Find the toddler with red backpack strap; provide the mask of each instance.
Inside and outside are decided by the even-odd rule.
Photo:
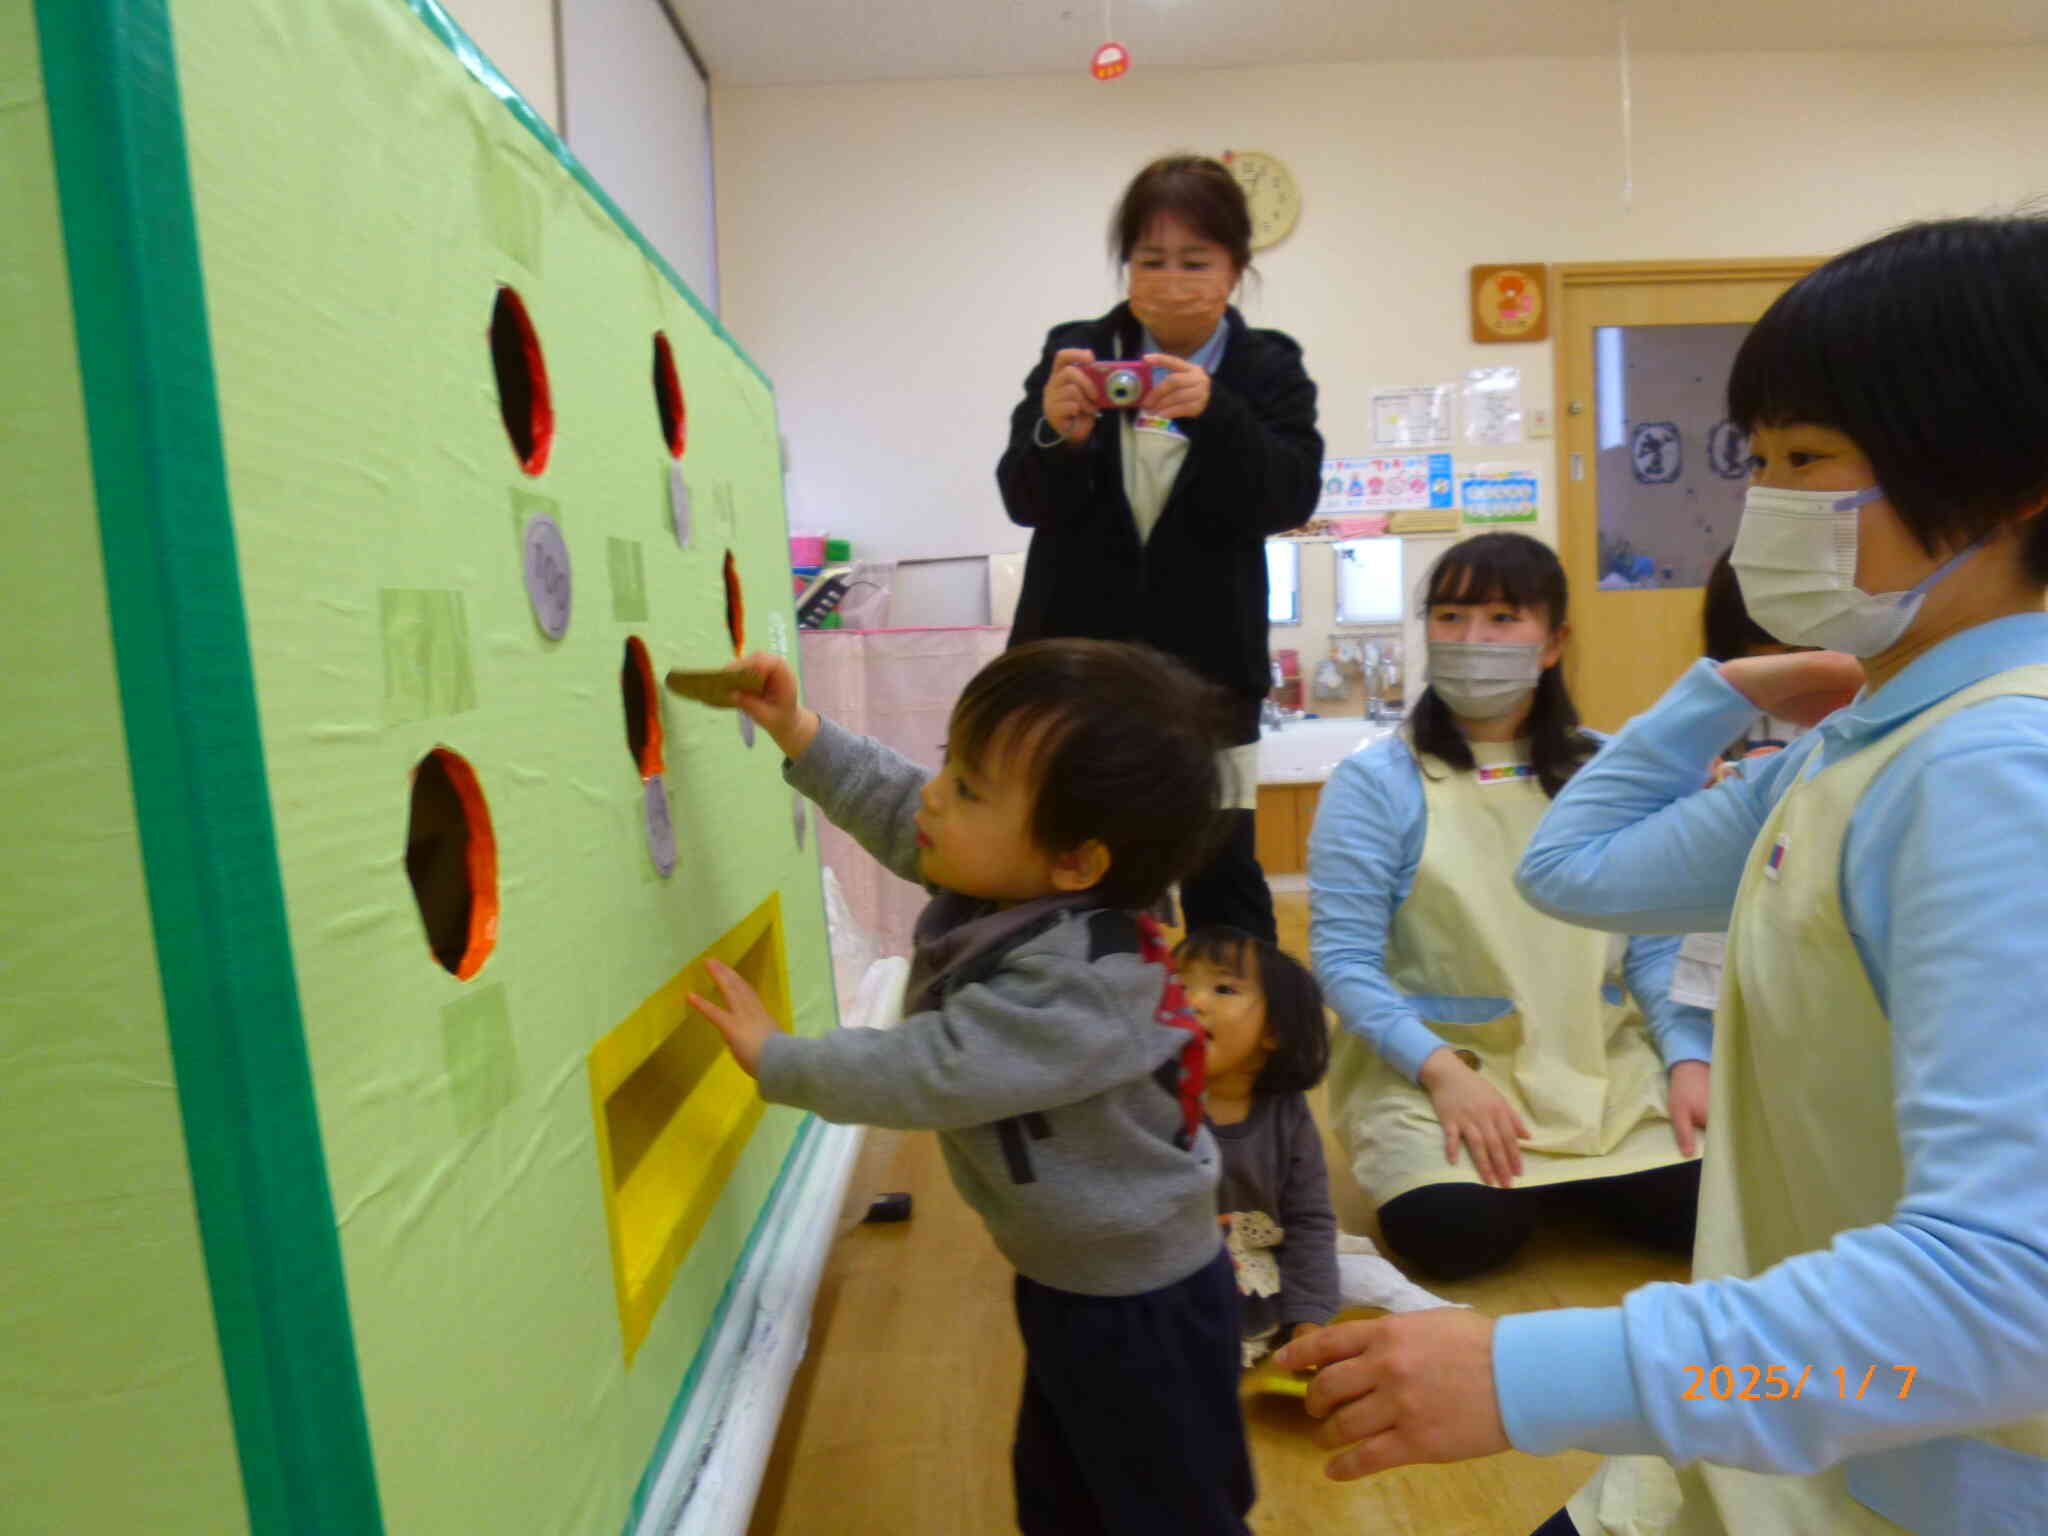
[[[1110,641],[1050,640],[1013,648],[976,675],[953,710],[943,766],[936,775],[802,707],[788,664],[771,654],[748,658],[762,685],[736,701],[783,749],[785,777],[891,870],[933,891],[919,922],[901,1026],[800,1038],[783,1032],[737,972],[714,966],[724,1005],[693,997],[768,1099],[839,1121],[938,1131],[950,1175],[1017,1272],[1014,1300],[1028,1359],[1013,1454],[1019,1528],[1030,1536],[1103,1532],[1243,1536],[1254,1490],[1238,1398],[1238,1303],[1217,1220],[1218,1149],[1202,1113],[1204,1046],[1149,908],[1208,855],[1219,824],[1221,714],[1210,686],[1156,651]]]

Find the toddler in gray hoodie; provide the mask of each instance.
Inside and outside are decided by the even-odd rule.
[[[1202,1110],[1204,1049],[1149,908],[1207,855],[1220,808],[1219,715],[1210,687],[1162,654],[1115,642],[1049,639],[1007,651],[972,680],[953,711],[943,767],[936,776],[800,706],[793,672],[774,655],[747,659],[766,684],[737,702],[783,749],[786,778],[890,869],[934,893],[919,921],[902,1025],[893,1031],[839,1030],[817,1039],[785,1034],[735,971],[714,967],[724,1006],[693,997],[768,1098],[838,1121],[938,1131],[951,1177],[1012,1264],[1028,1366],[1013,1451],[1020,1530],[1036,1533],[1243,1533],[1254,1491],[1238,1402],[1237,1292],[1217,1222],[1218,1151]]]

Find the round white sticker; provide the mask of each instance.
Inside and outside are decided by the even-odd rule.
[[[644,804],[648,849],[653,863],[662,876],[667,877],[672,874],[676,861],[676,847],[670,809],[662,778],[659,774],[647,778],[644,785]]]
[[[570,618],[572,589],[570,559],[560,528],[547,514],[537,514],[527,522],[524,537],[525,583],[536,620],[543,633],[552,641],[562,638]]]

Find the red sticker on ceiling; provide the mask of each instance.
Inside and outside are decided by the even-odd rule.
[[[1120,43],[1112,41],[1104,44],[1096,52],[1091,63],[1092,74],[1100,81],[1116,78],[1126,73],[1130,64],[1130,57],[1127,49]]]

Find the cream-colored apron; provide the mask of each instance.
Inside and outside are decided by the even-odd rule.
[[[1433,758],[1420,759],[1428,826],[1413,889],[1394,916],[1386,949],[1387,975],[1447,1045],[1474,1053],[1483,1077],[1512,1103],[1530,1131],[1516,1188],[1631,1173],[1682,1161],[1667,1113],[1664,1066],[1620,980],[1625,940],[1548,918],[1520,899],[1513,876],[1525,846],[1549,803],[1527,763],[1526,744],[1473,743],[1476,771],[1454,771]],[[1446,1161],[1441,1127],[1427,1093],[1384,1062],[1370,1045],[1340,1029],[1333,1044],[1329,1097],[1338,1135],[1363,1190],[1379,1204],[1426,1184],[1480,1182],[1465,1149],[1455,1165]]]
[[[1709,1122],[1716,1140],[1705,1162],[1694,1272],[1699,1279],[1754,1275],[1791,1256],[1824,1249],[1838,1232],[1890,1221],[1904,1190],[1904,1171],[1895,1118],[1890,1029],[1846,927],[1839,886],[1844,841],[1854,809],[1879,772],[1928,728],[1970,704],[2005,695],[2048,696],[2048,666],[2006,672],[1964,690],[1864,750],[1806,776],[1781,798],[1753,846],[1736,898],[1715,1032]],[[1863,1533],[2012,1532],[2011,1510],[1971,1512],[1966,1490],[1987,1480],[1972,1475],[1972,1457],[2048,1456],[2048,1418],[1866,1455],[1812,1476],[1771,1476],[1697,1463],[1677,1471],[1657,1457],[1610,1457],[1567,1506],[1581,1536],[1857,1536]],[[1697,1364],[1812,1366],[1815,1379],[1850,1361],[1702,1362]],[[1932,1502],[1941,1509],[1933,1524],[1908,1507]]]

